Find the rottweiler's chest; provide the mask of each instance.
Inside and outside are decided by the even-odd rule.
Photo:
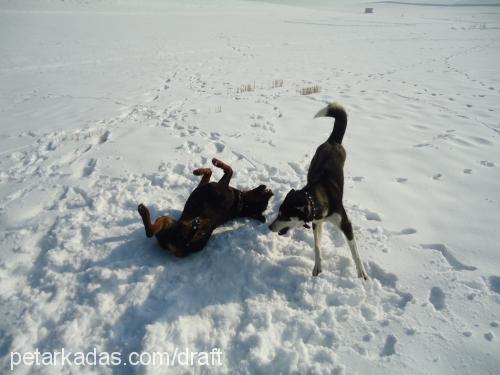
[[[209,183],[194,190],[188,199],[184,207],[181,220],[188,219],[192,219],[198,217],[212,218],[216,222],[213,224],[219,225],[233,216],[233,208],[236,194],[234,189],[230,188],[221,189],[217,183]]]

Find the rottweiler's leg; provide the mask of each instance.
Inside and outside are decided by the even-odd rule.
[[[141,203],[138,207],[138,211],[142,219],[145,229],[147,237],[153,237],[152,226],[149,210],[142,204]]]
[[[156,219],[155,224],[152,225],[149,210],[141,203],[138,207],[138,211],[142,218],[146,233],[147,237],[151,237],[155,235],[163,228],[164,224],[169,222],[171,219],[165,216],[162,216]]]
[[[212,170],[209,168],[198,168],[193,171],[193,174],[197,176],[203,176],[199,184],[198,183],[198,187],[202,186],[208,183],[210,180],[212,174]]]
[[[223,177],[219,180],[218,184],[221,186],[229,186],[230,181],[233,174],[233,170],[230,166],[215,158],[213,160],[212,158],[212,163],[217,167],[223,169],[224,173]]]

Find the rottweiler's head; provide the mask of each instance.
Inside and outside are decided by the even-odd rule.
[[[264,185],[259,185],[258,187],[248,191],[242,192],[243,205],[242,206],[241,216],[253,218],[262,222],[265,222],[265,218],[262,213],[267,209],[268,203],[270,199],[273,195],[273,192]]]
[[[210,236],[213,230],[213,226],[210,220],[205,218],[197,217],[191,220],[172,221],[170,225],[164,227],[161,231],[156,234],[157,239],[161,246],[169,251],[174,255],[178,257],[183,257],[200,250],[204,247]]]

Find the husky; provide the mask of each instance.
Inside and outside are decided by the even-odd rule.
[[[321,235],[324,222],[330,222],[340,229],[346,238],[357,270],[357,276],[366,280],[368,276],[361,261],[357,248],[352,226],[342,202],[343,195],[344,179],[343,169],[346,157],[346,152],[342,143],[347,124],[347,114],[344,108],[338,103],[331,103],[317,113],[313,118],[324,117],[331,117],[335,119],[333,130],[327,141],[318,147],[309,167],[306,186],[297,191],[293,189],[289,191],[280,207],[277,218],[269,227],[272,231],[282,235],[286,234],[289,229],[301,226],[309,227],[308,223],[312,223],[314,235],[314,244],[315,264],[312,272],[313,276],[319,275],[322,271],[320,248]]]

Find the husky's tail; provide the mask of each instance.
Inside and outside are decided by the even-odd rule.
[[[347,124],[347,114],[343,106],[339,104],[334,102],[319,111],[313,118],[322,117],[331,117],[335,118],[334,127],[332,133],[328,139],[328,143],[333,144],[341,144],[343,139]]]

